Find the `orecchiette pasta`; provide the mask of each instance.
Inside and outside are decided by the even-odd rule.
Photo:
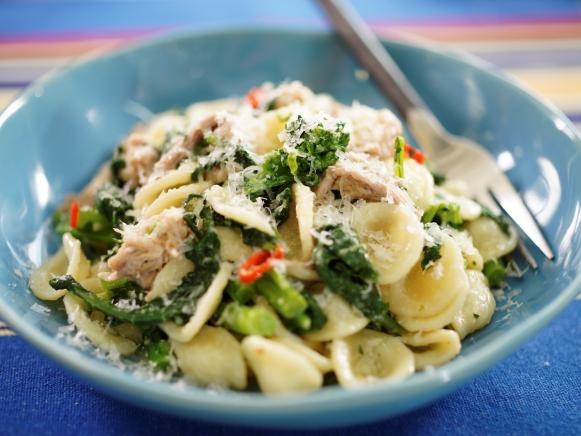
[[[338,380],[344,387],[354,388],[380,381],[397,380],[407,377],[414,372],[414,357],[411,351],[405,346],[400,338],[366,329],[342,339],[333,340],[331,347],[331,357]]]
[[[181,205],[186,198],[192,194],[201,194],[208,188],[209,184],[204,182],[200,182],[186,185],[171,189],[161,193],[151,204],[144,209],[143,214],[143,218],[149,218],[162,212],[162,211],[171,207],[176,207]]]
[[[145,301],[151,301],[157,298],[161,297],[179,286],[184,277],[190,272],[194,270],[194,264],[184,256],[182,255],[170,260],[160,271],[156,276],[153,282],[151,289],[145,297]]]
[[[314,247],[312,234],[313,230],[314,210],[314,201],[315,197],[312,191],[306,186],[299,183],[294,184],[292,189],[296,210],[296,214],[298,225],[299,237],[301,245],[301,259],[304,260],[310,259]]]
[[[117,353],[120,355],[130,355],[137,349],[138,345],[134,342],[126,338],[113,334],[111,330],[107,328],[99,322],[91,319],[84,309],[84,303],[80,299],[73,295],[65,295],[63,299],[65,309],[70,321],[91,340],[90,341],[98,347],[110,353]]]
[[[252,252],[250,247],[243,243],[242,237],[239,230],[226,227],[216,226],[215,231],[220,241],[220,257],[225,261],[235,262],[242,257],[247,258]]]
[[[244,356],[257,379],[262,392],[269,394],[278,394],[296,392],[306,392],[318,389],[322,386],[323,378],[321,373],[306,357],[284,344],[258,336],[247,336],[242,341],[242,348]]]
[[[390,309],[403,327],[410,331],[435,330],[443,327],[449,324],[455,314],[463,304],[469,285],[461,252],[457,245],[449,236],[441,234],[441,257],[431,266],[424,270],[419,261],[412,269],[406,278],[392,285],[381,287],[383,298],[389,303]]]
[[[411,333],[403,335],[402,340],[413,352],[416,369],[424,369],[429,366],[436,366],[444,364],[454,358],[460,351],[461,347],[460,338],[456,332],[452,330],[441,329],[432,331]]]
[[[55,290],[49,285],[49,281],[51,274],[60,275],[65,273],[68,265],[68,260],[63,247],[57,253],[45,261],[40,267],[36,268],[30,273],[29,284],[31,290],[36,297],[42,300],[49,301],[55,301],[65,296],[66,290]]]
[[[422,251],[424,240],[424,234],[422,225],[413,212],[403,206],[384,203],[367,203],[354,209],[352,218],[353,226],[362,242],[367,249],[372,262],[379,274],[378,284],[391,284],[403,278],[418,260]]]
[[[425,166],[420,164],[413,160],[406,160],[404,164],[404,178],[402,182],[408,194],[416,206],[424,210],[430,207],[434,201],[434,182],[432,176]]]
[[[496,308],[496,303],[493,295],[488,286],[486,278],[481,272],[468,270],[467,273],[470,287],[464,303],[460,310],[456,313],[452,321],[451,326],[459,335],[461,339],[473,332],[489,324]]]
[[[474,245],[480,253],[484,261],[501,257],[511,252],[515,249],[518,242],[518,238],[514,230],[510,227],[508,235],[504,233],[498,225],[491,219],[487,217],[481,217],[473,221],[468,222],[466,226],[469,233],[471,234]]]
[[[225,262],[220,266],[220,269],[204,295],[198,300],[193,314],[187,323],[182,326],[179,326],[172,322],[165,322],[160,326],[172,340],[180,342],[188,342],[196,335],[212,315],[220,303],[223,291],[227,284],[233,268],[232,264]]]
[[[80,241],[76,239],[69,233],[65,233],[63,236],[63,248],[69,262],[67,267],[66,274],[70,275],[77,280],[82,280],[89,276],[91,268],[91,264],[83,253]]]
[[[335,339],[340,339],[354,334],[363,329],[368,325],[369,321],[359,310],[351,305],[345,299],[327,290],[313,296],[324,312],[327,318],[327,321],[322,329],[308,334],[305,337],[313,341],[329,341]]]
[[[139,210],[145,206],[151,204],[160,194],[168,189],[191,183],[191,175],[195,167],[190,163],[182,164],[178,169],[171,171],[159,178],[152,181],[145,185],[136,193],[133,205],[135,209]]]
[[[223,216],[246,226],[253,228],[270,235],[275,235],[270,217],[263,212],[259,206],[252,202],[246,197],[238,195],[233,195],[225,188],[215,185],[207,191],[206,198],[208,202],[215,211]]]
[[[401,136],[402,125],[392,113],[355,103],[346,106],[327,95],[317,95],[299,82],[267,83],[250,90],[244,98],[195,103],[183,112],[167,112],[132,130],[81,193],[71,197],[53,216],[56,232],[62,236],[62,249],[30,274],[30,289],[42,300],[62,300],[74,333],[112,355],[133,356],[119,361],[122,366],[163,379],[186,378],[197,385],[251,390],[256,380],[261,391],[270,395],[312,391],[334,382],[352,389],[383,381],[399,380],[426,368],[444,364],[461,352],[460,339],[489,323],[496,307],[490,286],[506,285],[503,258],[517,246],[516,233],[504,221],[469,198],[466,184],[431,172],[422,155]]]
[[[204,386],[213,385],[211,386],[231,387],[237,389],[244,389],[247,384],[247,371],[242,352],[242,348],[236,338],[224,328],[218,327],[203,326],[201,330],[188,342],[172,341],[172,346],[175,352],[178,366],[186,376],[196,383]]]

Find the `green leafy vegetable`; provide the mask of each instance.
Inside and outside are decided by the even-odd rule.
[[[292,283],[279,272],[274,269],[269,271],[256,281],[255,285],[258,292],[265,297],[269,304],[280,314],[285,318],[290,319],[296,318],[305,312],[308,306],[308,303],[305,298],[292,284]]]
[[[441,244],[437,244],[430,246],[424,246],[422,258],[421,263],[421,267],[423,271],[430,267],[438,260],[441,258]]]
[[[310,292],[305,291],[301,293],[307,302],[308,306],[303,317],[288,320],[283,318],[283,322],[287,328],[300,334],[303,334],[320,330],[327,322],[327,317],[319,305]]]
[[[446,180],[446,176],[443,174],[436,171],[430,170],[432,176],[434,180],[435,185],[442,185]]]
[[[349,134],[344,132],[344,123],[338,123],[334,131],[325,129],[321,123],[313,127],[309,127],[300,115],[295,121],[287,123],[286,131],[296,145],[290,152],[285,149],[275,150],[268,155],[257,173],[247,176],[245,183],[245,190],[252,201],[263,197],[266,206],[272,210],[278,225],[288,219],[288,209],[290,202],[290,187],[297,180],[308,186],[315,186],[319,183],[320,177],[324,170],[337,161],[338,157],[337,153],[345,150],[349,139]]]
[[[277,324],[276,317],[266,309],[258,306],[244,306],[236,302],[230,302],[225,306],[219,319],[218,324],[223,323],[225,327],[231,330],[244,335],[259,335],[267,337],[274,335]]]
[[[396,177],[403,178],[404,176],[404,160],[405,140],[402,136],[397,136],[394,141],[394,174]]]
[[[151,342],[147,345],[146,350],[147,356],[149,360],[153,363],[156,369],[161,371],[165,370],[170,366],[171,362],[171,346],[170,342],[166,340],[160,339],[160,340]]]
[[[236,302],[241,304],[245,304],[252,300],[256,292],[256,290],[253,284],[246,284],[242,283],[238,280],[231,280],[228,284],[226,288],[226,293]]]
[[[483,268],[483,274],[487,277],[490,287],[498,287],[502,285],[506,279],[507,273],[506,267],[500,259],[495,260],[493,259],[485,262]]]
[[[339,225],[329,225],[318,229],[320,236],[313,256],[316,269],[323,282],[334,292],[343,297],[360,310],[375,324],[380,328],[392,334],[399,334],[403,331],[400,325],[390,316],[388,304],[384,303],[374,282],[377,280],[377,274],[362,247],[353,232]]]
[[[68,211],[57,211],[53,217],[53,223],[56,232],[60,235],[67,233],[71,233],[74,237],[80,241],[83,251],[88,258],[92,260],[106,254],[119,243],[119,235],[114,229],[110,221],[102,214],[97,209],[84,206],[80,209],[78,216],[77,227],[73,229],[70,225],[70,217]]]
[[[202,164],[193,171],[191,176],[192,182],[197,182],[207,174],[211,170],[222,167],[229,161],[231,161],[237,164],[242,168],[246,168],[249,166],[255,165],[255,161],[248,150],[241,146],[233,147],[225,147],[223,151],[217,156]]]
[[[424,212],[421,220],[424,223],[434,222],[440,225],[449,225],[455,228],[461,228],[463,221],[460,214],[460,209],[458,205],[454,203],[442,203],[437,205],[432,206]]]
[[[129,213],[132,209],[132,198],[118,187],[108,183],[99,188],[96,192],[95,197],[95,207],[115,228],[119,228],[122,222],[129,223],[133,222],[134,218]]]

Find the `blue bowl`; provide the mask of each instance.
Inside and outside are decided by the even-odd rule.
[[[149,382],[97,358],[90,352],[76,349],[57,338],[58,329],[65,324],[64,312],[56,305],[48,306],[50,313],[30,309],[34,304],[47,305],[36,300],[27,289],[27,276],[33,264],[38,264],[54,246],[46,220],[67,192],[79,190],[133,124],[154,113],[196,101],[239,95],[260,82],[299,79],[318,92],[327,92],[348,103],[354,99],[375,107],[390,106],[371,81],[355,80],[354,73],[358,66],[335,37],[329,34],[288,31],[253,30],[208,33],[169,37],[78,64],[34,84],[0,115],[0,315],[24,338],[96,387],[117,397],[162,411],[212,421],[275,427],[318,427],[360,423],[404,412],[441,397],[508,355],[561,311],[581,287],[581,139],[563,114],[489,66],[463,56],[417,46],[387,41],[383,42],[433,111],[451,132],[471,137],[488,148],[494,155],[510,153],[517,165],[508,173],[537,217],[556,252],[556,261],[549,262],[539,258],[540,268],[514,283],[510,304],[502,303],[490,326],[465,340],[459,357],[434,371],[419,373],[406,380],[353,391],[332,387],[305,396],[265,397],[255,393],[213,392],[191,386],[180,388],[165,382]]]

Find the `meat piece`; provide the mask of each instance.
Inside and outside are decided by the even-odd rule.
[[[185,241],[191,232],[183,218],[183,210],[178,208],[170,208],[157,215],[133,225],[126,225],[123,230],[123,238],[122,243],[117,253],[108,259],[108,266],[112,271],[108,278],[110,280],[126,277],[134,280],[146,289],[150,287],[156,275],[168,261],[184,252],[187,247]]]
[[[388,196],[390,186],[387,172],[385,168],[385,164],[377,159],[372,158],[366,154],[349,152],[339,159],[337,163],[326,170],[316,190],[317,198],[323,198],[330,190],[339,190],[343,198],[362,199],[370,201],[379,201]]]
[[[159,152],[152,146],[148,145],[143,135],[139,133],[132,133],[123,143],[125,150],[124,154],[125,166],[120,173],[121,178],[132,186],[137,187],[142,185],[146,182],[154,167],[155,162],[159,159]]]

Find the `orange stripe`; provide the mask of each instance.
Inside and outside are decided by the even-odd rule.
[[[21,59],[25,58],[52,57],[63,57],[78,56],[96,50],[103,51],[110,50],[127,42],[129,40],[116,38],[114,39],[95,39],[72,41],[46,41],[24,42],[4,42],[0,43],[0,59],[4,58]]]
[[[483,24],[479,23],[472,25],[462,25],[458,24],[446,25],[383,25],[379,24],[374,27],[379,33],[385,35],[406,33],[440,41],[467,41],[490,40],[520,40],[527,39],[532,40],[576,38],[581,37],[581,23],[540,23],[530,24],[522,23],[500,24]]]

